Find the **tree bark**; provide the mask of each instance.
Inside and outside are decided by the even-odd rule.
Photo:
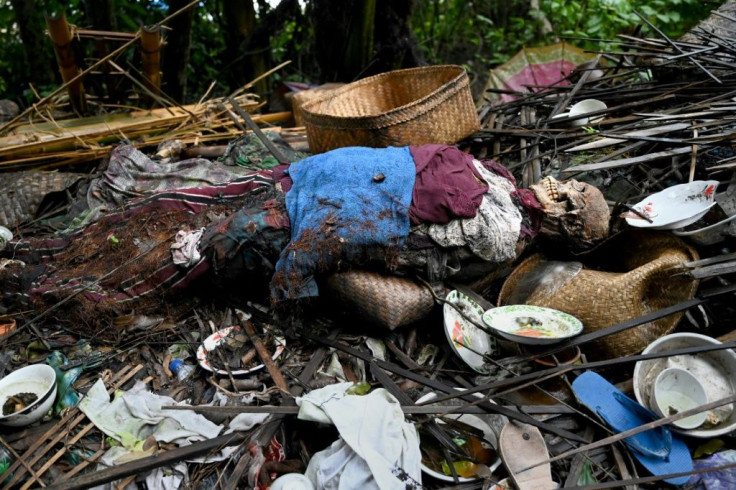
[[[321,73],[321,81],[326,82],[342,81],[347,82],[370,75],[401,68],[417,66],[423,63],[408,21],[415,0],[313,0],[310,4],[309,16],[314,27],[317,63]]]
[[[118,28],[115,13],[115,0],[87,0],[83,2],[84,6],[84,13],[92,29],[107,31],[117,31]]]
[[[277,7],[269,10],[256,22],[253,1],[224,0],[225,23],[229,49],[227,53],[227,60],[223,65],[223,73],[227,76],[231,90],[236,89],[258,77],[266,71],[271,62],[270,49],[271,36],[280,30],[287,21],[294,20],[299,22],[301,12],[298,0],[281,0]],[[255,92],[260,93],[268,92],[268,80],[260,80],[255,86]]]
[[[694,34],[694,30],[699,29],[730,39],[733,35],[734,28],[736,27],[736,22],[732,19],[736,18],[736,1],[730,0],[723,4],[707,18],[703,20],[699,23],[690,31],[684,34],[679,40],[683,42],[702,43],[702,39]]]
[[[225,35],[227,48],[225,54],[228,60],[223,64],[228,67],[225,71],[228,85],[233,89],[246,83],[249,77],[253,72],[253,64],[261,64],[253,56],[248,54],[248,49],[249,40],[255,30],[256,20],[256,11],[252,0],[224,0],[223,5]]]
[[[163,75],[162,80],[163,91],[172,98],[181,102],[185,102],[187,94],[186,90],[191,43],[192,30],[194,15],[194,8],[189,9],[170,20],[167,25],[169,29],[166,39],[166,43],[163,49],[162,64]],[[187,5],[190,0],[170,0],[169,5],[169,12],[175,12]]]
[[[54,74],[51,42],[45,39],[43,19],[39,13],[39,6],[37,0],[10,0],[15,15],[24,49],[24,61],[27,68],[28,81],[36,85],[43,85],[55,83],[56,79]]]

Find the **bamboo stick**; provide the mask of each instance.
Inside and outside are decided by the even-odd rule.
[[[160,51],[162,43],[161,30],[160,26],[155,25],[150,27],[143,27],[141,30],[140,44],[142,60],[142,73],[148,89],[155,93],[160,92],[161,83],[160,60]],[[156,100],[149,96],[149,101],[152,102]]]
[[[85,75],[116,56],[135,43],[141,35],[139,30],[134,37],[110,53],[105,57],[100,59],[84,70],[80,72],[70,80],[66,82],[44,98],[35,103],[6,123],[0,129],[0,135],[4,134],[20,120],[29,114],[37,110],[45,105],[61,92],[66,89],[68,85],[79,80]],[[165,25],[168,21],[200,3],[202,0],[193,0],[185,6],[165,18],[156,24],[157,26]]]
[[[85,96],[83,83],[79,75],[81,71],[77,63],[72,45],[73,39],[72,31],[66,19],[65,14],[62,13],[59,17],[49,16],[45,16],[48,32],[53,44],[60,73],[63,81],[67,88],[71,105],[76,112],[81,115],[87,113],[87,106]]]

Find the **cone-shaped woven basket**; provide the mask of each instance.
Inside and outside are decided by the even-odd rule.
[[[552,291],[540,293],[533,291],[525,298],[524,303],[557,309],[575,316],[583,322],[584,331],[588,333],[662,309],[693,298],[697,287],[697,281],[680,275],[672,267],[698,258],[697,252],[678,238],[668,233],[639,230],[631,231],[627,230],[611,238],[596,248],[577,258],[584,264],[581,271]],[[677,313],[598,340],[582,346],[583,350],[597,360],[630,355],[639,352],[655,339],[672,332],[684,313]],[[498,305],[504,305],[509,297],[524,297],[518,292],[524,277],[543,265],[546,259],[543,255],[537,254],[530,257],[518,265],[504,283],[499,296]]]
[[[416,145],[432,143],[453,144],[479,129],[479,121],[470,90],[468,75],[462,67],[454,65],[440,65],[391,71],[353,82],[306,103],[302,107],[302,115],[306,128],[311,153],[319,153],[346,146],[359,146],[378,147]]]

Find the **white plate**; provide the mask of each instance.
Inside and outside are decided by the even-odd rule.
[[[554,309],[530,305],[510,305],[491,309],[485,312],[482,317],[485,324],[496,331],[502,337],[522,344],[537,345],[554,344],[575,336],[582,332],[583,328],[582,321],[571,315]]]
[[[468,321],[454,308],[450,304],[445,304],[443,310],[445,333],[452,348],[459,357],[470,367],[477,372],[488,375],[488,369],[484,363],[484,354],[489,356],[495,353],[497,345],[496,340],[490,335]],[[476,302],[461,292],[454,290],[445,297],[446,302],[457,305],[466,315],[482,325],[483,308]]]
[[[223,342],[225,342],[227,337],[232,333],[236,333],[241,331],[241,327],[237,326],[227,327],[218,331],[207,337],[199,347],[196,354],[197,360],[202,368],[223,375],[228,375],[228,371],[223,369],[216,369],[211,366],[207,358],[207,353],[212,351]],[[282,337],[274,337],[275,350],[272,359],[275,360],[283,351],[285,347],[285,339]],[[260,364],[249,369],[231,370],[232,375],[243,375],[248,374],[263,368],[264,364]]]
[[[444,418],[451,418],[460,422],[481,430],[485,441],[491,445],[498,454],[498,440],[496,432],[500,430],[508,421],[507,417],[496,414],[490,414],[487,416],[478,416],[471,414],[446,414]],[[436,471],[421,463],[420,464],[422,471],[440,480],[450,482],[454,482],[453,477]],[[418,404],[430,401],[438,396],[434,393],[428,393],[419,398],[416,402]],[[500,455],[489,468],[492,473],[501,465],[502,461]],[[459,401],[449,400],[440,404],[451,406],[467,403],[463,401]],[[480,479],[475,477],[458,477],[458,482],[471,482]],[[490,417],[493,424],[497,426],[496,431],[485,421],[480,417]],[[439,424],[445,424],[442,420],[438,418],[434,420]],[[474,394],[475,397],[482,398],[481,394]]]
[[[651,195],[632,207],[648,217],[653,221],[651,223],[632,212],[627,213],[626,221],[631,227],[671,230],[682,228],[695,222],[705,215],[710,208],[715,205],[715,192],[719,182],[715,180],[695,181],[685,184],[681,184],[673,186]]]

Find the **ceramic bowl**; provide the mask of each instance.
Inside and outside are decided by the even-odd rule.
[[[651,397],[654,384],[660,372],[671,367],[684,368],[698,378],[706,392],[708,400],[715,401],[736,394],[736,354],[731,348],[690,355],[682,355],[637,362],[634,368],[633,379],[634,394],[639,403],[651,409]],[[706,420],[702,426],[694,429],[683,429],[673,425],[672,430],[692,437],[703,438],[711,438],[721,436],[736,430],[736,412],[733,403],[725,406],[709,411]],[[642,353],[666,352],[684,348],[722,344],[716,339],[700,334],[683,332],[663,336],[647,346]]]
[[[719,182],[715,180],[695,181],[685,184],[675,185],[649,196],[633,206],[638,212],[648,217],[651,222],[632,213],[628,213],[626,220],[628,225],[632,227],[671,230],[679,229],[694,223],[704,216],[715,204],[715,192]]]
[[[487,310],[482,317],[484,323],[502,337],[521,344],[536,345],[547,345],[557,343],[577,335],[582,332],[583,328],[582,322],[574,316],[555,309],[530,305],[508,305]]]
[[[569,117],[574,117],[589,113],[607,109],[607,105],[602,101],[595,99],[585,99],[575,104],[570,108]],[[605,117],[602,115],[598,115],[591,117],[584,117],[570,121],[570,125],[579,127],[600,122]]]
[[[214,351],[218,346],[227,341],[227,337],[232,334],[240,332],[241,328],[236,325],[219,330],[207,337],[199,347],[196,353],[196,359],[202,368],[221,375],[226,375],[231,374],[237,376],[247,375],[261,369],[265,366],[261,363],[249,369],[233,369],[230,373],[225,369],[216,369],[210,364],[207,356],[208,352]],[[275,360],[281,355],[285,348],[285,338],[281,336],[275,336],[273,343],[273,352],[272,359]]]
[[[271,484],[270,489],[273,490],[314,490],[314,485],[308,477],[299,473],[288,473],[280,476]]]
[[[496,451],[498,450],[498,435],[505,424],[508,423],[508,418],[504,416],[496,414],[481,415],[449,413],[443,417],[447,419],[452,419],[482,431],[484,441]],[[454,481],[452,476],[434,470],[425,464],[420,462],[421,471],[443,481],[450,482]],[[416,400],[416,404],[421,404],[432,400],[438,396],[434,393],[428,393]],[[499,455],[489,467],[491,474],[497,470],[503,462]],[[459,404],[465,404],[466,402],[462,400],[448,400],[440,403],[440,405],[455,406]],[[477,481],[480,478],[474,477],[458,477],[459,483]],[[435,421],[439,424],[446,423],[438,417]],[[478,398],[482,398],[482,394],[474,394],[473,397]]]
[[[676,367],[670,367],[660,372],[655,381],[651,394],[651,405],[654,412],[663,417],[673,415],[702,405],[708,402],[707,395],[703,386],[697,378],[687,370]],[[707,412],[706,411],[673,422],[674,425],[683,429],[694,429],[702,425],[706,421]]]
[[[37,364],[24,367],[12,372],[0,380],[0,425],[15,427],[22,427],[33,423],[41,419],[49,410],[55,401],[57,388],[55,371],[52,367],[45,364]],[[34,393],[38,398],[23,409],[7,415],[2,415],[2,408],[10,398],[21,393]]]
[[[446,302],[443,308],[444,328],[446,336],[454,352],[470,367],[477,372],[484,374],[490,373],[483,357],[492,355],[496,352],[497,346],[496,339],[469,321],[452,305],[456,305],[467,317],[473,320],[478,324],[483,325],[482,318],[484,310],[478,303],[466,295],[454,289],[446,297]]]

